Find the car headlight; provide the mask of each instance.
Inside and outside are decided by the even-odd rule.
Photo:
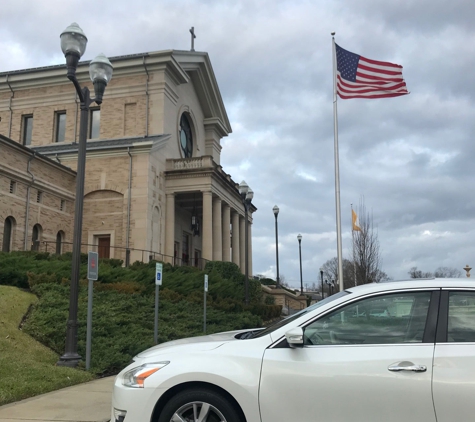
[[[124,373],[123,380],[123,385],[134,388],[144,388],[144,381],[150,376],[170,363],[168,360],[163,362],[151,363],[144,364],[128,371]]]

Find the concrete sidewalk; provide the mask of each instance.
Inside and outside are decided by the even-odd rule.
[[[105,422],[110,420],[112,390],[115,377],[109,377],[66,388],[6,405],[0,407],[0,422],[52,422],[56,421],[67,422]]]

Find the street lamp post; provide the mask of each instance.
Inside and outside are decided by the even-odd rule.
[[[90,77],[94,85],[95,98],[90,98],[90,93],[87,87],[81,88],[76,76],[76,71],[79,60],[86,50],[87,39],[83,31],[77,24],[73,23],[61,33],[61,47],[66,59],[67,69],[67,77],[74,85],[80,101],[80,125],[77,168],[75,205],[71,277],[69,313],[66,338],[65,351],[56,365],[75,367],[82,358],[77,351],[77,323],[81,244],[84,188],[86,153],[86,146],[89,111],[90,105],[95,102],[100,105],[106,87],[112,76],[113,69],[109,60],[102,54],[91,61],[89,68]]]
[[[276,246],[276,288],[280,287],[279,266],[278,242],[278,219],[279,209],[277,205],[276,204],[273,208],[273,212],[275,217],[275,226]]]
[[[249,303],[249,256],[248,248],[249,244],[248,233],[248,215],[250,206],[252,202],[253,196],[253,192],[244,180],[239,186],[239,191],[244,206],[245,212],[245,304],[248,305]]]
[[[301,290],[301,294],[303,294],[303,287],[302,268],[302,262],[301,249],[301,245],[302,235],[300,234],[299,233],[297,237],[299,244],[299,253],[300,271],[300,276]]]
[[[323,267],[320,268],[321,283],[322,299],[324,298],[324,286],[323,282],[324,284],[323,277]]]

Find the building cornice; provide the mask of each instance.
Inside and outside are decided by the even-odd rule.
[[[147,153],[156,148],[161,148],[168,140],[171,135],[159,135],[161,136],[139,137],[127,138],[108,140],[88,141],[86,147],[88,156],[97,155],[114,155],[127,154],[128,149],[132,150],[134,154],[142,153]],[[72,158],[77,156],[79,143],[62,143],[60,144],[51,144],[43,146],[38,146],[31,149],[47,156],[61,156],[65,158]]]
[[[72,170],[68,167],[61,164],[42,153],[32,148],[27,147],[20,144],[3,135],[0,134],[0,148],[5,147],[13,149],[28,157],[32,157],[37,160],[45,162],[46,164],[57,168],[74,176],[76,176],[76,172]]]

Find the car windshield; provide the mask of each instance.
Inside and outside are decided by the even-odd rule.
[[[324,305],[351,293],[348,291],[342,291],[326,298],[294,314],[276,322],[272,324],[266,328],[260,331],[255,333],[251,338],[256,338],[264,336],[278,329],[295,320],[301,316],[310,312]]]

